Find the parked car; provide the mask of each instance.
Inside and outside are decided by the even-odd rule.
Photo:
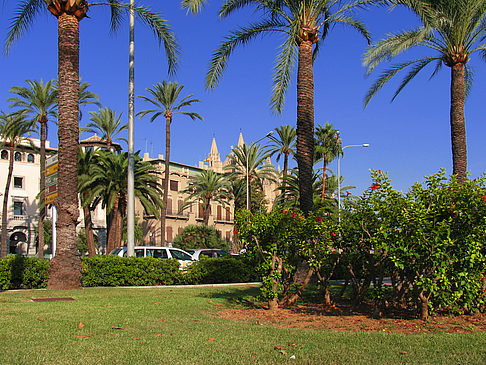
[[[223,249],[189,249],[191,250],[186,250],[188,253],[192,255],[192,259],[195,260],[199,260],[205,258],[209,258],[227,256],[231,255],[230,253]]]
[[[189,253],[181,249],[177,248],[170,247],[148,246],[135,246],[134,250],[135,252],[135,257],[151,257],[164,259],[173,258],[178,260],[180,264],[180,268],[184,269],[188,266],[194,261]],[[109,254],[116,255],[122,257],[127,257],[127,247],[123,246],[115,249]]]

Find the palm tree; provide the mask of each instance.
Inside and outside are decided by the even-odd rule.
[[[263,181],[266,179],[270,181],[275,181],[276,176],[274,167],[265,163],[269,155],[261,149],[259,144],[251,144],[249,147],[246,143],[233,149],[231,153],[228,157],[231,163],[223,168],[230,172],[230,178],[235,179],[239,179],[243,181],[247,181],[248,189],[248,194],[247,198],[249,211],[251,210],[252,202],[252,185],[255,184],[263,191]]]
[[[468,64],[472,53],[479,52],[484,56],[486,52],[486,2],[482,0],[393,0],[391,5],[404,5],[418,16],[422,25],[414,29],[389,35],[384,39],[371,45],[364,56],[364,63],[368,68],[366,73],[370,74],[382,61],[387,61],[410,49],[422,46],[434,51],[431,56],[400,63],[385,71],[381,75],[371,87],[365,98],[366,106],[373,96],[395,75],[400,71],[409,68],[408,72],[399,86],[392,99],[393,101],[404,87],[423,69],[430,64],[434,64],[432,76],[436,75],[443,65],[450,67],[451,73],[451,94],[450,117],[453,169],[453,174],[457,174],[460,181],[465,179],[467,168],[467,151],[464,106],[465,99],[471,80]]]
[[[181,210],[194,203],[203,202],[202,208],[203,214],[203,224],[208,225],[210,213],[210,206],[211,202],[215,202],[219,203],[224,207],[230,198],[229,187],[229,183],[224,175],[218,173],[211,170],[203,170],[201,174],[191,179],[187,188],[183,190],[183,193],[188,194],[183,203],[180,209]]]
[[[89,204],[99,197],[102,202],[102,207],[106,209],[107,216],[108,234],[106,251],[107,253],[120,245],[123,231],[123,218],[126,212],[127,178],[128,154],[127,152],[116,154],[110,151],[99,150],[94,155],[95,161],[90,165],[89,172],[89,177],[81,180],[80,191],[87,192],[85,195],[85,204]],[[160,198],[162,191],[159,181],[159,177],[154,167],[151,163],[142,161],[138,155],[135,155],[134,174],[134,192],[147,213],[158,216],[158,209],[162,206],[162,202]]]
[[[339,131],[333,128],[332,124],[326,123],[325,128],[318,124],[315,134],[315,162],[322,160],[323,162],[322,187],[321,200],[325,200],[327,168],[328,163],[332,162],[338,155],[342,155],[343,153],[341,145],[341,140],[339,136]]]
[[[58,95],[54,80],[50,80],[44,83],[43,78],[39,81],[26,80],[28,87],[22,87],[16,86],[11,88],[10,92],[17,95],[8,99],[11,108],[18,108],[19,112],[23,113],[32,119],[32,123],[39,126],[40,134],[40,184],[39,207],[38,232],[38,257],[43,258],[44,238],[44,221],[46,212],[44,199],[45,197],[45,163],[46,155],[47,123],[50,118],[57,118],[57,101]]]
[[[107,145],[107,148],[110,149],[114,138],[117,134],[123,131],[128,129],[128,123],[121,125],[121,113],[117,116],[115,111],[107,107],[105,108],[100,108],[98,112],[89,111],[91,118],[89,119],[93,122],[89,122],[83,129],[82,127],[80,131],[94,133],[98,132],[101,134],[101,138],[105,140]],[[124,140],[126,143],[126,138],[117,138],[115,139]]]
[[[269,136],[271,143],[265,146],[270,154],[270,156],[276,155],[276,161],[278,162],[281,156],[284,156],[284,164],[282,178],[282,194],[285,195],[286,180],[288,172],[288,164],[289,156],[295,156],[295,146],[296,132],[295,128],[289,125],[285,125],[280,127],[274,128],[278,135],[278,138],[273,135]]]
[[[5,49],[6,54],[15,40],[21,36],[30,26],[37,14],[47,9],[58,19],[58,35],[59,125],[58,133],[59,139],[59,181],[58,185],[59,193],[57,200],[58,215],[57,228],[58,243],[56,255],[51,262],[49,272],[48,289],[58,289],[81,288],[80,260],[77,256],[76,228],[78,215],[77,178],[77,162],[79,131],[79,22],[86,17],[89,7],[88,0],[31,0],[20,2],[8,31]],[[174,37],[165,20],[161,19],[159,15],[142,6],[135,6],[134,10],[142,21],[148,25],[154,32],[160,43],[163,42],[169,65],[169,72],[174,71],[177,60],[178,49]],[[91,5],[109,5],[111,9],[111,27],[115,31],[120,23],[122,11],[130,8],[129,4],[115,0],[111,0],[104,3],[96,3]]]
[[[283,35],[284,39],[275,64],[273,80],[274,84],[271,105],[276,112],[280,113],[283,107],[285,94],[290,83],[292,70],[297,60],[297,148],[296,155],[299,171],[300,207],[306,213],[312,209],[312,184],[314,145],[314,90],[313,63],[322,42],[335,24],[342,24],[353,27],[369,41],[369,33],[362,23],[353,17],[352,11],[373,2],[372,0],[356,0],[346,3],[334,0],[227,0],[221,8],[219,14],[221,18],[226,17],[244,6],[253,6],[264,16],[261,20],[231,33],[213,54],[209,70],[206,76],[206,87],[212,89],[218,84],[225,68],[229,57],[237,46],[245,45],[250,41],[263,35],[276,33]],[[187,0],[183,3],[192,11],[199,10],[204,0]]]
[[[33,131],[32,122],[26,119],[26,116],[23,112],[7,114],[0,112],[0,136],[2,139],[0,143],[7,146],[9,150],[9,163],[7,179],[3,196],[2,217],[1,244],[0,257],[4,257],[8,254],[7,245],[7,228],[8,202],[10,186],[12,178],[14,163],[14,154],[15,150],[22,140],[24,135]]]
[[[141,118],[148,114],[151,115],[151,122],[155,121],[160,115],[166,118],[165,131],[166,146],[165,151],[165,167],[163,185],[164,197],[163,201],[164,205],[161,214],[161,247],[165,242],[166,211],[167,209],[169,183],[170,175],[170,127],[174,114],[182,114],[188,116],[193,120],[198,119],[203,119],[198,113],[182,111],[180,110],[186,107],[191,107],[193,103],[200,102],[200,99],[194,99],[192,94],[179,98],[184,86],[180,85],[176,82],[164,82],[153,85],[152,89],[148,88],[145,90],[150,93],[152,98],[144,96],[138,96],[153,105],[153,109],[145,110],[138,113]]]

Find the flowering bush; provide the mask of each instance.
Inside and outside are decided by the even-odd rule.
[[[330,251],[333,244],[333,237],[331,233],[335,226],[331,219],[323,216],[318,213],[311,213],[306,218],[300,211],[276,208],[270,212],[262,210],[253,213],[244,209],[237,213],[236,221],[239,228],[239,238],[247,247],[249,253],[259,258],[259,267],[263,280],[262,296],[269,302],[269,308],[275,308],[280,304],[288,302],[290,298],[300,293],[303,288],[299,285],[294,285],[299,261],[304,260],[308,269],[307,275],[312,275],[313,271],[320,267],[323,255],[327,255]]]
[[[458,312],[473,311],[485,305],[484,284],[481,279],[485,276],[486,255],[486,203],[484,198],[486,190],[485,179],[469,180],[459,184],[454,177],[447,179],[443,170],[437,174],[426,177],[425,184],[414,184],[408,193],[395,191],[384,173],[373,171],[372,176],[375,182],[363,196],[348,205],[342,220],[342,245],[350,263],[350,272],[354,280],[356,297],[360,300],[372,281],[377,281],[379,287],[385,275],[391,277],[394,292],[393,301],[406,303],[409,298],[415,301],[423,319],[427,318],[430,309],[435,310],[440,308]]]

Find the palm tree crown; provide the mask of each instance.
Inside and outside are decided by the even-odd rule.
[[[374,83],[365,97],[365,106],[369,103],[371,99],[391,78],[404,69],[409,69],[392,98],[392,101],[412,79],[422,70],[430,64],[434,65],[432,76],[436,75],[443,65],[451,67],[451,97],[450,116],[453,163],[453,173],[458,175],[460,179],[464,179],[467,168],[467,155],[464,108],[464,101],[471,82],[471,74],[468,69],[468,64],[471,54],[475,52],[481,52],[484,57],[486,50],[486,2],[481,0],[391,0],[392,5],[404,5],[415,13],[423,24],[417,28],[388,36],[384,39],[372,44],[364,56],[363,63],[368,67],[367,72],[371,73],[381,62],[387,61],[412,48],[422,46],[436,52],[431,56],[400,63],[384,71]]]
[[[210,206],[211,202],[216,202],[224,206],[228,203],[230,196],[228,189],[229,189],[229,183],[224,175],[215,172],[211,170],[203,170],[200,175],[197,176],[190,180],[188,187],[182,192],[189,195],[185,199],[183,204],[180,209],[182,210],[193,203],[201,201],[203,202],[203,223],[208,226],[210,211]]]
[[[91,119],[90,117],[91,122],[88,123],[85,127],[80,129],[84,132],[88,132],[93,133],[100,132],[102,140],[103,138],[105,140],[109,149],[114,139],[124,140],[126,143],[126,138],[113,138],[118,134],[123,131],[128,129],[128,123],[122,124],[121,117],[121,113],[117,116],[115,111],[107,107],[105,108],[100,108],[98,112],[90,111]]]

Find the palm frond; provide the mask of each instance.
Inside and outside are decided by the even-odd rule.
[[[284,105],[285,95],[291,81],[291,73],[295,65],[297,54],[297,49],[295,46],[295,42],[293,37],[287,37],[281,48],[283,49],[278,56],[273,78],[273,91],[270,103],[272,109],[279,114],[281,113]]]
[[[394,94],[391,101],[395,100],[395,99],[402,90],[420,71],[430,63],[433,61],[441,60],[442,59],[436,57],[432,57],[430,58],[426,58],[414,61],[415,64],[410,71],[404,78],[398,88]]]
[[[282,25],[278,22],[269,20],[254,24],[247,28],[240,28],[239,30],[233,31],[230,35],[226,37],[226,41],[221,44],[212,56],[209,69],[206,76],[206,89],[214,89],[218,84],[223,73],[226,68],[228,59],[236,47],[240,45],[244,45],[258,36],[270,31],[279,31],[278,27]]]
[[[382,61],[389,60],[412,47],[420,44],[431,37],[432,30],[429,28],[421,27],[415,30],[407,31],[397,34],[390,34],[384,39],[375,43],[371,44],[369,48],[365,53],[363,57],[363,65],[367,67],[367,74],[369,75]]]
[[[10,20],[11,22],[8,28],[6,40],[4,46],[4,53],[8,54],[14,42],[18,39],[29,29],[32,24],[35,17],[38,13],[42,11],[46,11],[45,3],[41,0],[23,0],[25,1],[20,1],[15,11],[14,15]]]

